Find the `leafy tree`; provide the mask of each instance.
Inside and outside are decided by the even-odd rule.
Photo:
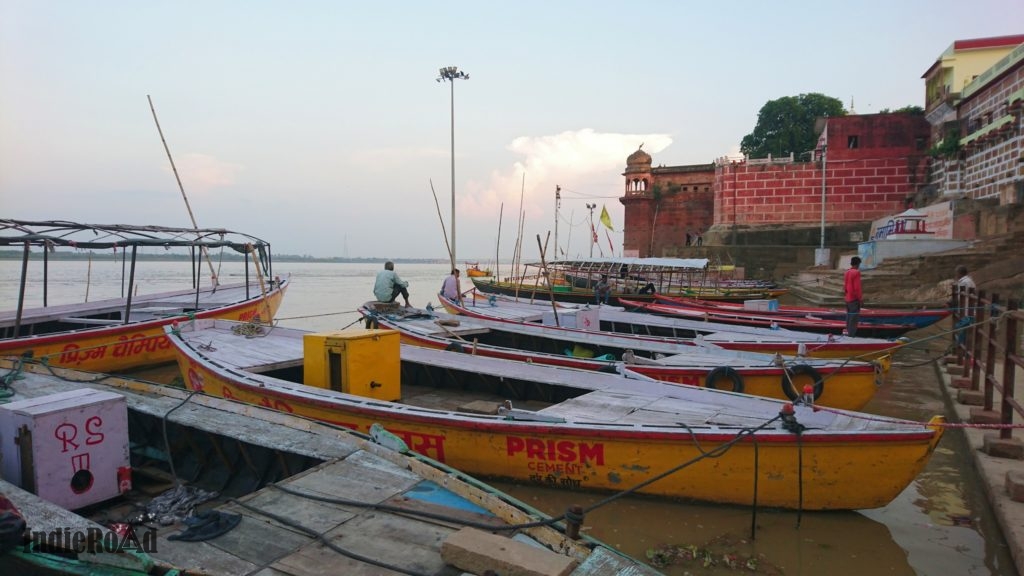
[[[908,105],[901,108],[895,110],[891,110],[887,108],[881,110],[880,113],[901,113],[906,114],[923,116],[926,113],[923,107],[915,105]]]
[[[759,110],[757,123],[752,133],[747,135],[741,140],[740,151],[751,157],[782,156],[793,153],[797,155],[815,148],[817,137],[814,129],[816,118],[827,116],[831,117],[847,115],[842,103],[839,99],[816,93],[784,97],[769,101]]]

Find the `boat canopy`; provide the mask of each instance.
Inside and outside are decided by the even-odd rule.
[[[705,258],[654,258],[624,257],[622,258],[593,258],[573,260],[562,260],[550,262],[547,265],[554,266],[577,267],[581,268],[614,265],[625,265],[630,267],[657,268],[667,269],[674,268],[680,269],[703,270],[709,266],[709,260]],[[533,265],[540,265],[539,261]]]
[[[0,246],[44,246],[49,249],[60,246],[82,249],[111,249],[130,247],[175,247],[230,248],[245,255],[253,249],[262,253],[269,248],[269,243],[250,235],[217,228],[180,228],[156,226],[86,224],[64,221],[32,221],[0,219]]]

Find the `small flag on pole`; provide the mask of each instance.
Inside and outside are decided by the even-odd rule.
[[[602,211],[600,216],[600,220],[603,225],[610,230],[614,231],[610,216],[604,204],[602,207]]]
[[[598,243],[599,241],[598,235],[597,235],[595,227],[591,223],[592,238],[592,242],[594,243]]]
[[[607,230],[605,232],[608,242],[610,250],[610,254],[614,257],[615,251],[613,243]]]

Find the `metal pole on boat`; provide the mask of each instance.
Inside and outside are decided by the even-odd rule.
[[[19,290],[18,303],[13,336],[16,337],[19,335],[20,327],[24,308],[25,286],[26,288],[28,262],[30,253],[30,245],[29,241],[25,241],[24,246],[21,275]]]
[[[123,324],[128,324],[130,320],[130,316],[134,283],[134,279],[137,257],[137,245],[132,245],[132,251],[130,273],[128,285],[128,290],[126,300],[126,306],[124,314]]]
[[[454,117],[454,79],[469,79],[469,75],[463,71],[458,70],[457,66],[449,66],[439,69],[439,77],[435,80],[438,82],[448,81],[451,85],[451,96],[450,100],[451,118],[451,244],[452,264],[454,269],[456,260],[456,255],[455,192],[455,133],[454,128],[455,124]]]

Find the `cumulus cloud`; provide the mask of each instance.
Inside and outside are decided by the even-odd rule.
[[[509,167],[493,171],[486,182],[473,182],[468,185],[468,193],[459,199],[460,213],[488,218],[498,213],[499,206],[504,203],[517,209],[522,195],[523,207],[528,219],[542,215],[550,206],[555,186],[592,196],[615,195],[622,189],[621,173],[625,167],[626,158],[642,144],[644,150],[652,155],[663,150],[673,142],[668,134],[634,134],[600,133],[590,128],[543,136],[526,136],[515,138],[506,148],[522,157]]]
[[[180,159],[175,161],[178,172],[186,189],[200,193],[216,189],[230,187],[236,183],[236,175],[244,169],[242,165],[225,162],[208,155],[191,153],[183,155]],[[170,167],[166,168],[170,172]]]

